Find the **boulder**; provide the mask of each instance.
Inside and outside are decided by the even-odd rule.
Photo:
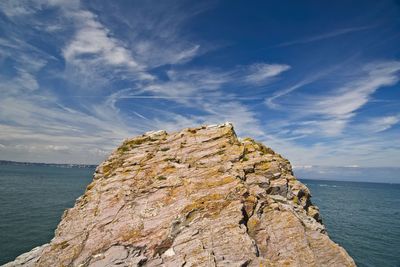
[[[320,219],[318,208],[312,205],[309,190],[294,177],[289,162],[271,149],[249,138],[238,140],[231,123],[191,128],[169,134],[164,131],[152,132],[126,140],[96,169],[93,180],[72,208],[65,211],[50,243],[22,255],[6,266],[188,266],[354,266],[354,261],[342,247],[330,240]]]

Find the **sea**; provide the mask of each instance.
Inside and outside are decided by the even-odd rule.
[[[345,248],[354,259],[358,266],[400,267],[400,184],[391,184],[300,179],[311,189],[313,203],[319,207],[330,238]],[[81,195],[92,178],[94,167],[87,167],[32,165],[0,165],[0,265],[12,260],[17,256],[51,240],[54,235],[54,231],[64,210],[73,206],[76,198]]]

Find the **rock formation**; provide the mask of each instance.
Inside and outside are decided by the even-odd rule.
[[[88,185],[85,194],[78,198],[73,208],[66,210],[51,242],[22,255],[6,266],[218,266],[355,266],[354,262],[344,249],[330,240],[320,219],[318,208],[312,205],[308,188],[294,177],[289,161],[265,146],[249,138],[238,140],[231,124],[227,124],[185,129],[179,132],[169,134],[164,131],[152,132],[127,140],[111,154],[109,158],[97,167],[92,183]]]

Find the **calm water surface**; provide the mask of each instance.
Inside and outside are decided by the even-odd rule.
[[[355,260],[359,266],[387,266],[400,267],[400,185],[308,180],[301,180],[309,187],[313,195],[313,202],[319,207],[329,234],[332,239],[343,246]],[[93,168],[67,168],[44,166],[20,166],[0,165],[0,264],[13,260],[16,256],[29,250],[36,246],[49,242],[64,210],[73,206],[75,199],[81,195],[92,178]]]
[[[371,266],[382,267],[387,266],[400,267],[400,184],[388,184],[370,183],[306,180],[300,180],[307,185],[313,195],[312,200],[319,208],[331,239],[343,246],[356,262],[358,266]]]
[[[80,196],[84,191],[87,184],[91,181],[94,168],[67,168],[44,166],[28,166],[0,165],[0,265],[14,259],[18,255],[30,250],[34,247],[48,242],[54,235],[54,231],[60,220],[62,214],[65,209],[73,206],[76,198]]]

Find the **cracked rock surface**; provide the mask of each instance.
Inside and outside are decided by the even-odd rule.
[[[318,208],[312,205],[308,188],[294,177],[289,161],[265,146],[249,138],[238,140],[231,124],[227,124],[185,129],[179,132],[169,134],[164,131],[152,132],[127,140],[111,154],[109,158],[97,167],[92,183],[88,185],[86,192],[77,200],[73,208],[66,210],[51,242],[22,255],[4,266],[188,266],[355,266],[354,262],[344,249],[330,240],[321,221]]]

